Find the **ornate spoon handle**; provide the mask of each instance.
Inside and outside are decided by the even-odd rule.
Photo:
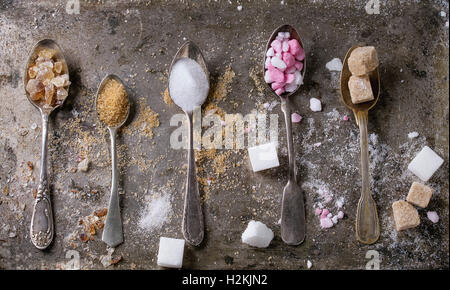
[[[31,223],[30,232],[31,240],[35,247],[41,250],[45,249],[49,246],[53,239],[54,233],[54,226],[52,208],[49,192],[48,182],[47,161],[47,151],[48,129],[48,114],[42,113],[42,135],[41,162],[40,181],[36,198],[34,203]]]
[[[189,126],[189,136],[188,159],[187,181],[183,216],[182,229],[185,240],[189,243],[196,246],[202,242],[204,235],[203,215],[202,212],[196,172],[195,158],[193,144],[193,112],[187,112],[186,114],[188,118]]]
[[[367,129],[368,119],[368,111],[360,111],[355,114],[360,130],[361,163],[362,187],[361,196],[358,203],[356,219],[356,235],[359,242],[366,244],[374,244],[378,239],[380,234],[379,223],[375,201],[374,201],[370,190],[369,169],[368,137]]]

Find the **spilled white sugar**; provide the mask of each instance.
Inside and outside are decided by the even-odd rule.
[[[183,109],[185,111],[193,111],[195,108],[200,106],[205,100],[208,94],[209,88],[209,82],[204,72],[199,64],[194,60],[187,58],[182,58],[175,62],[171,70],[169,80],[169,92],[173,102]]]
[[[169,194],[164,194],[160,196],[156,196],[151,200],[142,214],[139,223],[139,227],[146,231],[152,231],[161,229],[164,223],[168,221],[171,214],[172,214],[172,210],[170,196]]]

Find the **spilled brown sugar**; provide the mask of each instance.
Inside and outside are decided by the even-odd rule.
[[[103,122],[108,126],[113,127],[120,125],[124,121],[127,116],[128,112],[129,104],[126,90],[122,83],[118,81],[113,79],[108,79],[102,89],[99,93],[97,101],[97,107],[99,118]]]

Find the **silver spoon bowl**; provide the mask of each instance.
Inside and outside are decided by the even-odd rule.
[[[110,134],[111,144],[112,174],[112,178],[111,193],[109,202],[108,211],[102,235],[102,240],[111,247],[115,247],[123,242],[123,231],[121,218],[118,185],[117,155],[116,150],[116,140],[117,130],[127,121],[130,111],[130,104],[128,101],[128,108],[126,116],[122,122],[116,126],[110,126],[103,124],[107,127]],[[122,84],[126,91],[125,85],[119,77],[113,74],[109,74],[101,81],[96,94],[96,102],[97,114],[98,112],[98,98],[99,94],[103,89],[106,83],[110,80],[115,80]]]
[[[281,236],[283,241],[289,245],[299,245],[304,241],[306,229],[305,216],[304,193],[298,185],[296,176],[297,170],[295,162],[295,152],[293,143],[291,111],[292,103],[291,98],[299,89],[301,85],[294,91],[289,93],[284,93],[279,96],[281,101],[281,108],[284,114],[287,134],[288,157],[289,161],[288,182],[284,188],[283,193],[281,215]],[[298,33],[291,25],[282,25],[275,30],[269,39],[264,52],[263,75],[265,71],[265,67],[266,53],[269,48],[271,43],[277,36],[279,32],[289,32],[291,37],[297,40],[304,50],[304,46]],[[301,73],[303,79],[306,71],[306,56],[305,56]],[[270,90],[276,95],[273,89],[264,81]]]
[[[54,235],[54,222],[51,202],[48,181],[47,155],[48,149],[48,129],[49,115],[56,109],[62,106],[67,97],[58,105],[52,106],[45,106],[33,101],[30,97],[29,93],[25,90],[25,94],[32,105],[40,111],[42,119],[42,132],[41,155],[41,160],[40,179],[36,198],[34,203],[30,229],[30,235],[33,245],[40,250],[46,249],[52,242]],[[35,62],[38,52],[42,49],[50,49],[55,52],[54,57],[63,64],[62,72],[68,74],[68,67],[62,50],[55,41],[48,39],[44,39],[35,44],[30,54],[26,65],[24,79],[24,89],[30,79],[28,72],[29,67]],[[67,92],[69,91],[69,87],[67,87]]]
[[[182,231],[185,239],[190,245],[198,246],[203,241],[204,235],[204,224],[197,179],[193,140],[193,111],[185,111],[189,123],[188,160],[188,165],[186,190],[182,226]],[[207,68],[206,63],[200,49],[192,42],[188,41],[182,45],[176,54],[170,66],[170,73],[174,64],[180,59],[185,58],[189,58],[197,62],[201,67],[206,76],[207,80],[209,80],[209,72]]]

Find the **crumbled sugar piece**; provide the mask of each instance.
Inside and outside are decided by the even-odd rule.
[[[242,5],[238,5],[240,6],[237,6],[237,10],[240,11],[242,11],[242,7],[243,9]]]
[[[345,198],[341,197],[337,199],[335,203],[337,208],[341,208],[343,206],[344,202],[344,199]]]
[[[299,123],[302,119],[302,118],[299,114],[295,113],[292,113],[291,118],[292,122],[295,123]]]
[[[325,217],[329,214],[329,210],[325,208],[325,209],[322,210],[322,215],[320,216]]]
[[[428,219],[434,223],[440,222],[439,221],[439,217],[436,211],[428,211],[427,214]]]
[[[157,261],[157,265],[164,267],[171,268],[181,268],[183,259],[184,251],[185,239],[177,239],[162,237],[160,237],[159,249],[158,254]]]
[[[418,226],[420,224],[420,220],[418,212],[412,205],[405,201],[401,200],[402,201],[397,201],[392,204],[394,218],[396,230],[399,231]]]
[[[338,216],[336,215],[331,218],[331,219],[333,223],[333,224],[337,224],[338,222]]]
[[[322,210],[323,209],[318,208],[315,209],[315,214],[319,216],[320,214],[321,216]]]
[[[89,165],[89,161],[88,158],[83,159],[81,162],[78,163],[78,168],[77,166],[78,171],[87,172],[88,170]]]
[[[340,211],[339,211],[337,215],[338,219],[342,219],[344,216],[344,212]]]
[[[293,92],[297,89],[298,85],[294,83],[290,84],[287,84],[285,87],[286,92]]]
[[[441,11],[440,14],[441,17],[446,17],[446,12],[445,11]]]
[[[414,131],[409,133],[408,134],[408,138],[411,139],[415,138],[419,136],[419,133]]]
[[[267,52],[266,55],[266,56],[271,57],[273,57],[275,54],[273,47],[270,47]]]
[[[434,190],[430,187],[425,185],[418,182],[413,182],[410,189],[407,197],[407,201],[412,204],[420,207],[423,208],[427,207],[432,196]]]
[[[326,217],[325,218],[321,218],[320,220],[320,224],[321,228],[330,228],[334,225],[332,220],[330,218]]]
[[[344,121],[348,121],[348,119],[349,119],[347,115],[344,115],[343,118]]]
[[[320,142],[315,143],[313,145],[314,147],[318,147],[321,146],[322,143]]]
[[[268,143],[248,148],[249,157],[251,162],[253,171],[255,172],[275,167],[279,166],[279,161],[278,159],[276,145],[272,143]]]
[[[334,217],[333,216],[332,213],[328,213],[327,217],[330,218]]]
[[[408,166],[408,170],[409,170],[421,179],[422,181],[427,182],[437,170],[443,164],[444,160],[439,156],[430,148],[426,145],[416,156],[411,162]]]
[[[251,220],[242,235],[242,242],[258,248],[264,248],[268,247],[270,243],[274,236],[273,231],[264,224],[258,221]]]
[[[282,71],[284,71],[285,70],[287,66],[285,62],[280,58],[276,56],[274,57],[272,57],[271,62],[272,65],[277,68],[281,70]]]
[[[37,124],[35,123],[34,122],[31,126],[31,130],[35,130],[37,128]]]
[[[307,267],[309,270],[312,266],[312,263],[309,259],[307,262]]]
[[[343,67],[342,61],[338,58],[334,58],[326,64],[326,68],[330,71],[342,71],[342,67]]]
[[[322,110],[322,106],[320,100],[316,98],[311,98],[310,101],[310,108],[313,112],[317,112]]]
[[[445,27],[448,28],[449,26],[449,21],[446,21],[445,23]]]

